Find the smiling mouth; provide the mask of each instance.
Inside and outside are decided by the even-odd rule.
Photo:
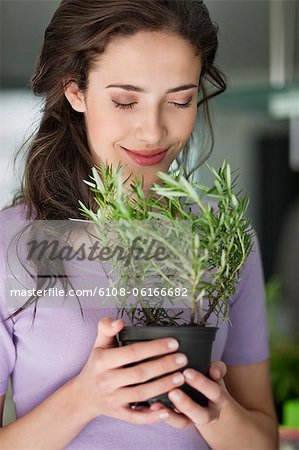
[[[125,150],[131,153],[144,157],[150,157],[164,153],[168,150],[169,146],[168,148],[158,148],[147,150],[140,150],[130,149],[123,147],[121,147]]]
[[[166,155],[167,151],[170,147],[163,149],[158,148],[139,152],[139,150],[131,150],[124,148],[126,147],[121,147],[136,164],[143,166],[153,166],[158,164],[162,162]]]

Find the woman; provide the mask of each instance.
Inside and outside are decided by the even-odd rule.
[[[263,450],[277,448],[277,427],[270,389],[262,271],[257,244],[248,260],[238,294],[233,300],[231,308],[233,327],[220,331],[209,379],[192,369],[182,373],[176,369],[186,366],[186,358],[178,352],[177,342],[172,339],[163,339],[116,349],[115,335],[124,327],[124,320],[113,321],[113,315],[92,309],[84,311],[87,322],[82,321],[76,310],[39,307],[33,329],[27,327],[32,313],[32,306],[14,311],[1,301],[1,335],[3,343],[0,353],[1,380],[1,405],[3,409],[8,378],[11,373],[18,420],[0,429],[1,449],[114,449],[121,448],[195,449],[218,448]],[[175,159],[186,169],[190,156],[189,146],[198,111],[210,126],[207,99],[225,90],[225,79],[213,63],[217,47],[217,29],[201,1],[170,0],[63,0],[46,31],[42,52],[33,80],[34,92],[46,98],[42,120],[28,153],[22,192],[12,207],[1,213],[3,226],[11,219],[33,218],[37,220],[79,218],[78,199],[87,205],[94,206],[91,194],[82,181],[88,178],[91,167],[101,159],[114,165],[121,161],[125,166],[127,174],[144,177],[144,190],[149,191],[159,170],[167,171]],[[141,401],[167,391],[177,410],[171,410],[158,403],[136,410],[130,409],[129,402]],[[187,382],[210,399],[207,409],[197,405],[178,388]],[[122,366],[161,354],[159,359],[128,368]],[[159,375],[166,375],[158,380],[141,384]],[[203,99],[198,103],[197,98],[199,91]],[[44,299],[35,298],[41,306]],[[209,85],[215,90],[209,93]]]

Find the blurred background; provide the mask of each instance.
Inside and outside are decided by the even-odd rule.
[[[285,425],[285,430],[299,427],[299,352],[298,348],[299,336],[299,0],[207,0],[207,4],[212,18],[220,26],[217,64],[227,76],[229,83],[227,92],[212,101],[211,107],[215,133],[215,147],[209,162],[217,168],[225,158],[229,161],[233,170],[239,168],[238,186],[251,197],[249,214],[254,224],[260,243],[265,273],[271,350],[272,354],[271,371],[275,401],[280,423]],[[0,101],[0,207],[8,205],[20,182],[24,159],[19,158],[14,171],[13,166],[14,154],[38,123],[42,106],[41,100],[33,97],[28,86],[42,42],[44,30],[59,3],[55,0],[0,0],[1,85]],[[209,171],[203,167],[196,176],[203,182],[209,182]],[[13,406],[10,400],[6,406],[6,423],[13,419]]]

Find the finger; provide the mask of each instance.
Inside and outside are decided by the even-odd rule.
[[[129,368],[122,368],[118,370],[113,373],[115,387],[120,387],[143,383],[155,378],[161,376],[177,371],[179,368],[183,368],[189,362],[183,353],[176,353],[153,360],[135,365]]]
[[[158,402],[156,402],[150,405],[150,410],[153,411],[157,411],[164,408],[164,405]]]
[[[141,384],[136,385],[132,387],[123,387],[118,390],[118,399],[120,402],[120,404],[135,403],[141,402],[168,392],[176,386],[180,386],[184,384],[185,380],[181,372],[176,372],[169,375],[161,378],[157,380]]]
[[[109,369],[126,366],[132,363],[141,361],[156,356],[162,355],[168,353],[173,352],[178,349],[179,345],[175,339],[171,338],[163,338],[144,342],[140,342],[121,347],[113,348],[109,351],[109,354],[102,352],[101,357],[101,361],[103,368],[111,368]]]
[[[162,409],[168,412],[169,412],[169,418],[164,419],[164,422],[170,425],[180,429],[190,425],[192,425],[192,421],[186,416],[183,414],[177,409],[173,410],[162,405],[158,403],[154,403],[150,408],[154,407],[154,409],[158,411],[160,409]]]
[[[119,331],[124,327],[124,323],[122,319],[114,320],[109,317],[105,317],[99,321],[98,326],[98,331],[96,339],[93,348],[94,349],[98,348],[105,349],[111,348],[117,346],[116,336]]]
[[[221,385],[212,380],[211,380],[199,372],[193,369],[186,369],[183,374],[187,383],[195,389],[204,395],[212,402],[220,408],[224,407],[227,402],[226,392]]]
[[[217,362],[212,362],[209,370],[209,374],[212,379],[216,381],[219,381],[224,378],[227,372],[227,368],[226,364],[221,361],[215,361]]]
[[[179,389],[176,389],[169,392],[168,395],[169,398],[177,409],[185,416],[190,419],[191,423],[198,425],[202,425],[215,422],[219,418],[220,410],[212,406],[207,407],[203,407],[198,404],[192,400],[189,396]],[[169,418],[166,422],[168,423]]]
[[[154,403],[150,405],[142,405],[142,403],[139,405],[138,403],[137,405],[133,407],[131,406],[132,409],[136,411],[144,411],[149,410],[153,412],[156,411],[154,412],[161,410],[165,410],[166,407],[161,403],[157,402]]]
[[[141,411],[132,410],[129,408],[123,408],[122,414],[121,415],[121,419],[137,424],[148,424],[155,423],[167,420],[169,417],[169,413],[168,411],[164,409],[157,411],[150,411],[149,407],[147,410]]]
[[[155,403],[151,405],[150,409],[153,410],[158,410],[164,408],[165,408],[167,407],[160,403]],[[180,411],[175,408],[174,407],[174,411],[178,413],[180,413]],[[170,411],[173,411],[171,408]]]

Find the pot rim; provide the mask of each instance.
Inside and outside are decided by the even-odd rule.
[[[171,337],[172,333],[180,337],[185,336],[195,335],[202,336],[212,336],[214,338],[219,327],[205,326],[171,326],[163,325],[161,326],[126,326],[118,333],[121,339],[125,339],[127,340],[139,338],[149,338],[153,339],[155,334],[159,335],[159,338],[167,337]]]

